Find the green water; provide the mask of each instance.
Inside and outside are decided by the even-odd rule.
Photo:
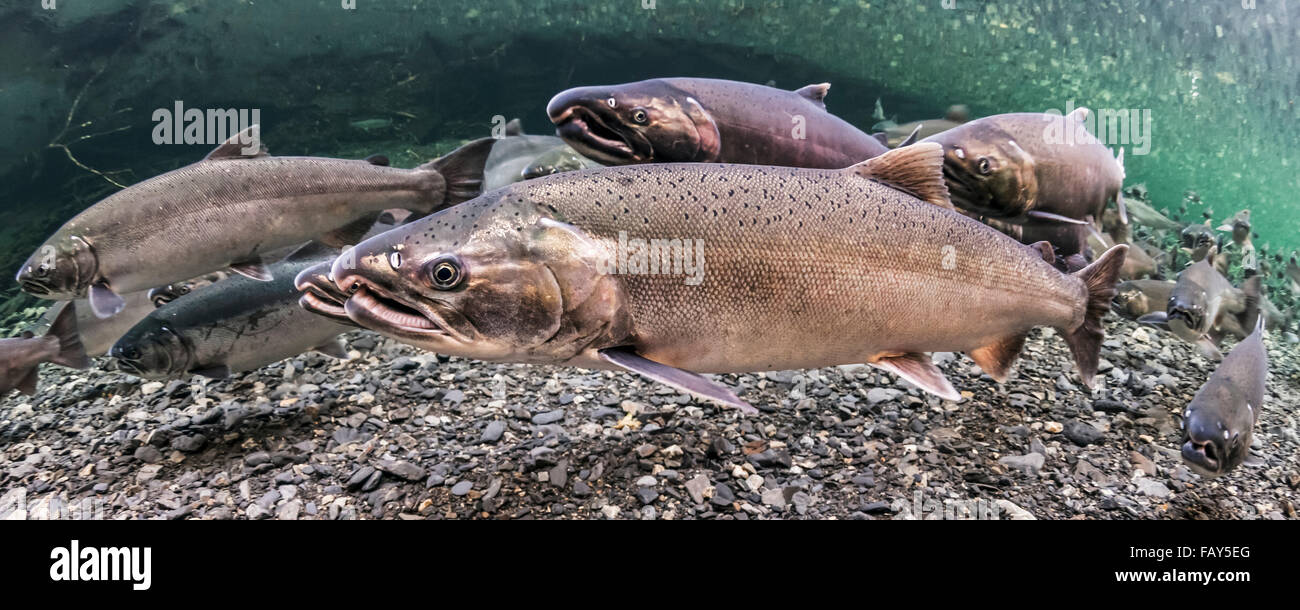
[[[151,142],[152,113],[181,99],[188,108],[259,108],[271,153],[363,156],[380,151],[409,166],[466,138],[488,135],[494,116],[521,117],[531,132],[549,132],[543,108],[550,96],[566,87],[673,75],[712,76],[794,88],[813,82],[832,81],[829,109],[866,130],[877,97],[899,121],[939,117],[950,103],[965,103],[976,116],[1013,111],[1065,110],[1071,104],[1101,109],[1135,109],[1151,117],[1149,155],[1127,154],[1128,184],[1146,182],[1156,206],[1178,208],[1189,189],[1200,193],[1188,216],[1211,207],[1218,222],[1241,208],[1253,209],[1255,230],[1276,249],[1300,247],[1297,159],[1297,8],[1277,0],[1216,1],[1138,0],[894,0],[869,2],[632,0],[355,0],[356,10],[344,10],[342,1],[56,0],[53,10],[42,10],[40,0],[0,0],[0,268],[8,277],[44,237],[77,212],[123,185],[192,162],[207,152],[208,146],[158,146]],[[0,300],[16,293],[11,281],[4,282]]]

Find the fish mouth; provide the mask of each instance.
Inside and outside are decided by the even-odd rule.
[[[341,323],[355,326],[357,324],[348,316],[345,306],[348,297],[339,291],[337,287],[332,281],[328,265],[324,265],[325,272],[316,267],[306,269],[295,278],[295,288],[302,293],[299,302],[300,307],[307,311]]]
[[[1167,318],[1169,321],[1180,320],[1190,329],[1199,329],[1203,320],[1203,315],[1194,309],[1180,306],[1175,306],[1168,309]]]
[[[37,279],[25,274],[19,274],[17,281],[22,291],[33,296],[40,297],[49,296],[55,292],[54,288],[49,284],[43,280]]]
[[[1201,474],[1207,476],[1217,476],[1221,473],[1222,459],[1216,446],[1211,441],[1198,441],[1190,438],[1181,446],[1181,454],[1185,461]]]
[[[630,137],[611,127],[594,111],[584,106],[574,104],[552,118],[553,123],[557,126],[557,134],[576,148],[585,156],[608,164],[623,164],[636,161],[641,159]]]
[[[436,339],[459,338],[439,316],[423,309],[407,305],[385,294],[378,288],[359,280],[354,280],[354,289],[344,305],[344,310],[348,318],[354,323],[373,330],[405,338],[418,339]]]

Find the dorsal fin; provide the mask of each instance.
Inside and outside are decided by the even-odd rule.
[[[908,137],[903,140],[898,146],[897,148],[906,147],[919,141],[919,134],[922,128],[922,124],[918,124],[913,130]]]
[[[1041,241],[1025,246],[1030,252],[1041,257],[1047,263],[1055,265],[1056,261],[1056,257],[1054,248],[1050,242],[1046,241]]]
[[[373,165],[386,167],[390,166],[390,162],[389,158],[381,154],[374,154],[365,158],[364,161]]]
[[[932,142],[922,142],[903,148],[899,148],[842,170],[864,178],[873,179],[891,187],[904,191],[922,200],[950,210],[954,210],[942,172],[944,154],[942,145]]]
[[[831,86],[831,83],[820,83],[818,84],[810,84],[795,91],[795,93],[810,100],[824,109],[825,105],[824,100],[828,93]]]
[[[1066,118],[1072,119],[1081,123],[1086,121],[1091,112],[1087,107],[1080,107],[1071,112]]]
[[[520,136],[524,135],[521,119],[515,117],[505,124],[505,136]]]
[[[260,125],[253,125],[232,136],[206,156],[204,160],[208,161],[238,159],[248,159],[268,156],[267,150],[260,138]],[[254,148],[256,152],[252,154],[246,154],[245,148]]]

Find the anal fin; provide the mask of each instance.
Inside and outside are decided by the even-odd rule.
[[[946,400],[959,401],[963,398],[955,389],[940,370],[933,363],[929,354],[921,353],[904,353],[902,354],[878,356],[868,360],[868,364],[880,369],[893,373],[922,389]]]
[[[673,367],[650,360],[636,353],[634,349],[629,347],[603,349],[598,352],[604,360],[619,367],[686,392],[692,395],[735,408],[746,414],[756,414],[757,410],[725,387],[698,374]]]
[[[33,367],[23,379],[19,381],[16,387],[22,394],[30,396],[36,393],[38,377],[38,367]]]
[[[382,214],[381,213],[368,214],[360,218],[321,236],[318,241],[332,248],[340,249],[358,244],[374,225]]]
[[[337,338],[335,338],[313,348],[313,350],[324,355],[338,359],[347,360],[349,356],[341,341]]]
[[[995,343],[976,349],[969,353],[970,357],[978,364],[983,371],[999,383],[1004,383],[1007,379],[1012,366],[1023,349],[1027,335],[1020,334],[1003,338]]]

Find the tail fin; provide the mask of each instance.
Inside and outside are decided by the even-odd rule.
[[[80,339],[76,316],[76,308],[75,303],[69,303],[54,320],[46,336],[52,336],[58,339],[60,347],[59,352],[50,362],[71,368],[82,369],[88,368],[91,362],[85,351]]]
[[[1128,250],[1127,245],[1117,245],[1107,251],[1093,264],[1073,274],[1083,282],[1087,291],[1087,302],[1083,322],[1075,329],[1066,331],[1063,335],[1074,357],[1081,379],[1089,387],[1098,369],[1100,346],[1105,336],[1101,321],[1110,308],[1110,304],[1117,291],[1118,277]]]
[[[483,138],[468,143],[440,158],[420,166],[416,169],[436,171],[443,176],[446,186],[443,202],[434,211],[455,205],[481,195],[484,176],[485,163],[496,140],[492,138]]]

